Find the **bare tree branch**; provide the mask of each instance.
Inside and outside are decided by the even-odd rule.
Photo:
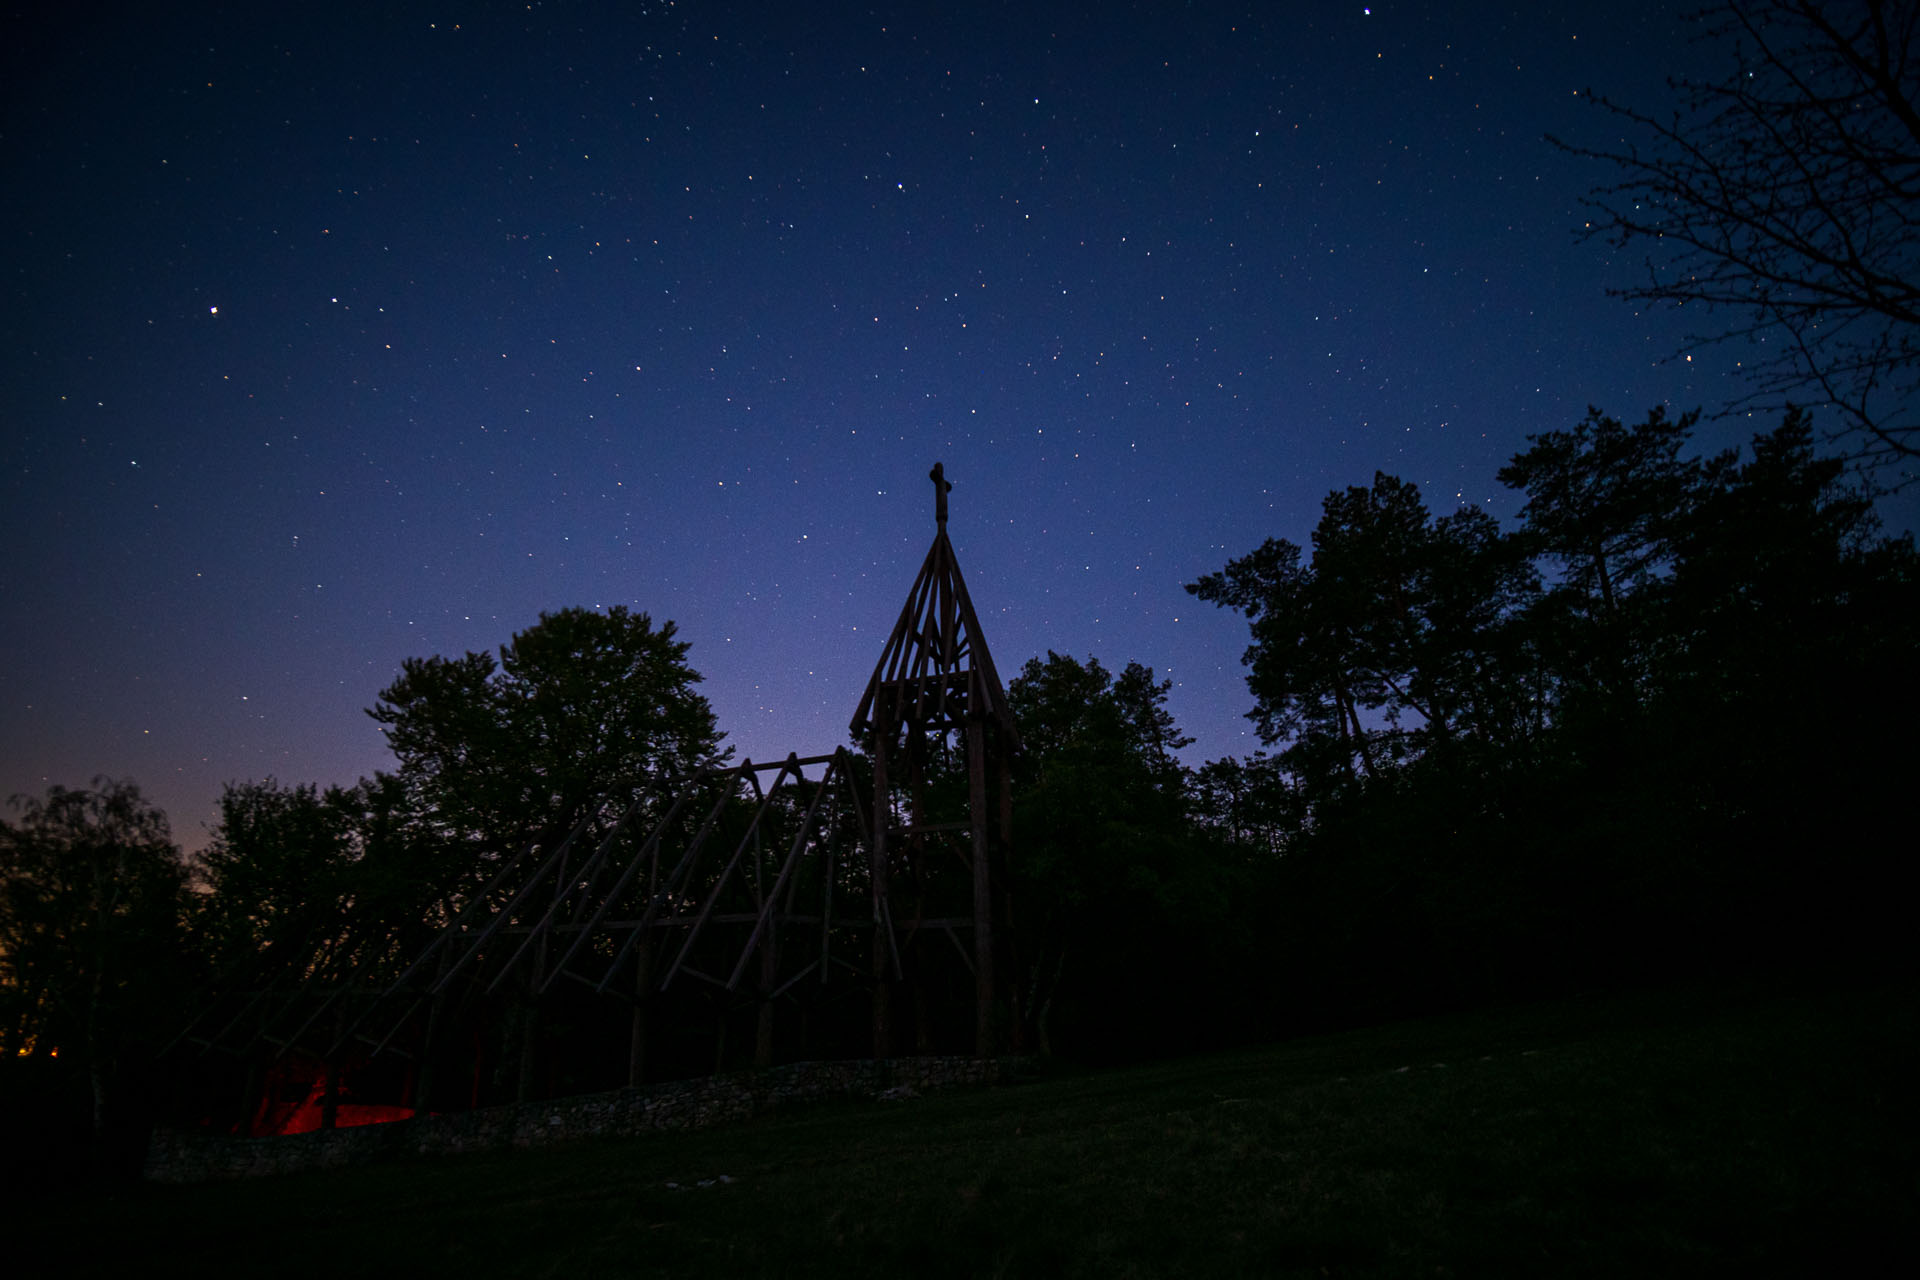
[[[1705,45],[1732,56],[1734,69],[1720,80],[1675,79],[1680,106],[1667,120],[1589,93],[1594,105],[1625,126],[1625,136],[1610,145],[1586,146],[1550,139],[1569,153],[1613,166],[1618,180],[1595,188],[1583,203],[1593,214],[1584,231],[1622,248],[1644,247],[1645,283],[1609,292],[1639,305],[1703,306],[1720,323],[1687,339],[1685,350],[1740,341],[1756,349],[1742,364],[1750,390],[1730,406],[1732,412],[1779,408],[1790,403],[1830,408],[1828,430],[1861,468],[1906,484],[1920,455],[1920,77],[1920,0],[1729,0],[1696,16]]]

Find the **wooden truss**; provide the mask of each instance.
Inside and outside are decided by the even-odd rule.
[[[913,1010],[916,1048],[931,1049],[956,1000],[972,1006],[972,1048],[981,1055],[1000,1049],[995,1029],[1019,1022],[998,996],[1006,902],[1001,879],[1011,827],[1010,757],[1019,747],[1010,710],[946,532],[947,482],[936,464],[936,535],[850,724],[859,750],[706,768],[659,792],[632,796],[591,816],[550,849],[531,845],[422,914],[326,964],[264,983],[212,1006],[186,1038],[256,1057],[262,1045],[279,1054],[300,1045],[329,1064],[395,1055],[409,1062],[404,1106],[448,1103],[445,1079],[429,1089],[435,1066],[472,1076],[471,1098],[499,1097],[509,1075],[519,1098],[565,1089],[568,1081],[537,1064],[536,1044],[601,1063],[593,1081],[603,1086],[616,1057],[629,1084],[651,1075],[649,1044],[693,1019],[719,1020],[713,1066],[728,1062],[726,1025],[751,1007],[755,1063],[771,1064],[781,1020],[828,1053],[865,1049],[834,1016],[805,1021],[829,991],[869,989],[871,1052],[892,1055],[896,1010]],[[491,1089],[480,1088],[481,1066],[459,1067],[459,1044],[479,1044],[485,1028],[494,1042]],[[608,1002],[627,1010],[622,1045],[611,1044]],[[684,1051],[666,1070],[688,1070]]]
[[[416,1034],[423,1014],[431,1027],[448,999],[518,997],[533,1005],[551,999],[561,987],[623,1001],[632,1007],[628,1081],[644,1079],[651,1017],[678,988],[704,987],[728,1006],[750,1001],[757,1009],[754,1062],[772,1064],[776,1003],[807,981],[822,985],[858,965],[835,952],[864,922],[850,880],[858,871],[866,825],[855,759],[844,747],[829,755],[704,769],[665,797],[639,796],[612,826],[586,842],[578,830],[519,879],[510,894],[499,888],[469,904],[383,995],[385,1017],[360,1019],[378,1030],[376,1052]]]

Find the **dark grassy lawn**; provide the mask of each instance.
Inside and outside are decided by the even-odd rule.
[[[1039,1083],[890,1104],[826,1106],[713,1132],[196,1188],[140,1188],[115,1197],[15,1203],[0,1213],[13,1255],[46,1258],[44,1274],[594,1276],[1698,1275],[1715,1273],[1920,1274],[1920,1160],[1915,1156],[1916,993],[1906,986],[1865,993],[1797,995],[1688,991],[1421,1021],[1293,1042],[1270,1050],[1097,1073],[1059,1073]]]

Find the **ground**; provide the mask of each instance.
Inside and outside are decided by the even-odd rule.
[[[1915,1263],[1920,1163],[1914,1152],[1915,989],[1901,985],[1843,992],[1715,987],[1541,1005],[1350,1031],[1251,1052],[1094,1073],[1058,1068],[1037,1083],[882,1103],[824,1106],[717,1131],[196,1188],[143,1187],[8,1206],[0,1215],[9,1239],[77,1275],[373,1272],[533,1276],[1582,1275],[1848,1271],[1854,1259],[1897,1273]]]

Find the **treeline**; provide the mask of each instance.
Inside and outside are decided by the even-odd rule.
[[[1413,485],[1389,475],[1329,494],[1307,547],[1274,538],[1187,588],[1247,619],[1250,714],[1270,751],[1183,770],[1168,755],[1183,743],[1146,671],[1130,667],[1121,679],[1057,654],[1028,665],[1011,692],[1030,748],[1018,826],[1021,870],[1061,939],[1061,1044],[1106,1056],[1240,1042],[1301,1028],[1551,993],[1702,976],[1794,972],[1831,977],[1911,964],[1901,866],[1910,859],[1920,637],[1920,565],[1910,536],[1887,537],[1841,462],[1818,455],[1806,415],[1795,413],[1743,451],[1700,457],[1687,450],[1694,419],[1655,412],[1633,427],[1595,412],[1572,429],[1535,436],[1498,476],[1525,499],[1514,531],[1470,506],[1436,516]]]
[[[348,787],[289,786],[273,779],[228,785],[208,847],[189,860],[171,839],[166,819],[130,782],[98,778],[90,789],[52,788],[44,798],[16,798],[14,822],[0,822],[0,1102],[23,1151],[125,1168],[156,1113],[178,1121],[231,1123],[244,1094],[220,1060],[195,1056],[196,1041],[219,1033],[205,1018],[222,994],[379,987],[393,980],[447,922],[450,904],[476,893],[514,852],[609,820],[631,795],[725,755],[716,723],[674,627],[617,607],[602,613],[575,607],[546,615],[493,654],[410,659],[368,713],[384,727],[398,767]]]
[[[1631,428],[1595,412],[1573,429],[1534,437],[1498,476],[1525,498],[1515,532],[1470,509],[1432,517],[1411,487],[1391,477],[1329,495],[1310,552],[1273,540],[1189,589],[1249,618],[1248,677],[1256,721],[1275,757],[1200,771],[1203,819],[1282,851],[1267,882],[1277,988],[1290,1007],[1346,1016],[1690,974],[1858,965],[1904,953],[1896,872],[1912,836],[1901,790],[1912,772],[1920,600],[1912,539],[1883,537],[1866,495],[1848,486],[1841,462],[1817,456],[1806,417],[1795,413],[1743,453],[1689,456],[1691,419],[1655,414]]]
[[[1692,417],[1624,424],[1595,413],[1572,429],[1534,437],[1498,477],[1525,498],[1513,531],[1472,507],[1435,515],[1414,486],[1391,476],[1329,494],[1308,547],[1272,539],[1187,588],[1247,619],[1250,713],[1268,750],[1194,766],[1153,671],[1050,653],[1027,663],[1007,689],[1025,749],[1017,763],[1010,952],[1027,1046],[1096,1062],[1251,1042],[1326,1025],[1479,1002],[1688,976],[1910,965],[1898,868],[1909,856],[1920,566],[1910,537],[1888,538],[1840,462],[1820,456],[1799,413],[1737,454],[1691,455]],[[728,754],[682,641],[643,614],[572,609],[544,616],[499,652],[410,660],[370,712],[386,729],[398,766],[347,789],[255,782],[228,786],[210,846],[189,862],[132,784],[107,781],[22,802],[0,830],[0,1045],[10,1112],[100,1150],[178,1092],[153,1065],[210,992],[240,984],[365,983],[397,972],[513,849],[613,821],[610,803]]]

